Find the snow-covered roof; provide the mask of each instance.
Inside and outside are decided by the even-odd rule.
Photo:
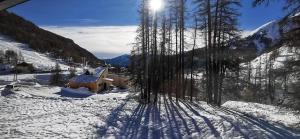
[[[70,81],[78,83],[92,83],[98,81],[98,80],[104,72],[106,68],[104,67],[99,67],[95,69],[94,70],[91,75],[89,75],[83,74],[75,77],[70,80]]]
[[[99,67],[95,69],[94,72],[94,76],[99,77],[102,75],[105,70],[105,67]]]
[[[71,79],[70,81],[78,83],[89,83],[96,82],[99,78],[92,75],[87,75],[84,74],[77,76]]]

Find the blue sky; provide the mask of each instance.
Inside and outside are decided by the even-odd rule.
[[[134,42],[136,26],[139,21],[138,9],[140,0],[30,0],[29,2],[22,4],[8,10],[19,15],[45,29],[74,40],[74,42],[78,44],[82,47],[94,53],[98,58],[109,58],[124,54],[130,53],[131,48],[130,44]],[[252,0],[241,0],[243,7],[240,8],[241,16],[239,22],[240,28],[246,31],[253,30],[262,25],[274,19],[278,19],[284,15],[282,9],[282,0],[279,0],[275,3],[270,4],[269,7],[261,6],[254,8],[250,5]]]
[[[43,26],[47,25],[48,26],[105,26],[136,25],[138,22],[138,0],[32,0],[28,2],[11,9],[9,10],[28,19],[39,25]],[[282,0],[280,0],[275,3],[270,4],[269,7],[262,6],[254,8],[250,5],[252,0],[242,0],[243,7],[241,7],[240,12],[243,14],[240,18],[240,25],[242,29],[251,30],[256,28],[265,23],[274,19],[277,19],[283,16],[283,13],[281,9],[282,5]]]
[[[137,18],[138,18],[137,14],[138,0],[31,0],[28,2],[18,6],[9,10],[17,14],[22,16],[31,21],[39,25],[51,25],[62,26],[95,25],[132,25],[136,24]]]

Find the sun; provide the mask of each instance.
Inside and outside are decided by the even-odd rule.
[[[162,0],[150,0],[150,9],[156,12],[157,11],[161,10],[163,6],[163,4]]]

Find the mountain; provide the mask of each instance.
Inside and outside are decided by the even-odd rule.
[[[114,66],[127,67],[129,66],[130,62],[130,55],[126,54],[110,59],[103,60],[105,61],[105,62]]]
[[[259,96],[261,102],[269,104],[273,104],[290,107],[291,108],[300,109],[300,96],[299,92],[300,88],[300,51],[299,46],[292,43],[287,43],[287,39],[291,39],[290,36],[286,38],[285,33],[290,31],[299,29],[299,24],[294,20],[300,21],[300,14],[292,16],[280,21],[273,21],[268,23],[253,31],[248,37],[244,38],[244,45],[242,45],[242,48],[236,48],[241,50],[243,49],[250,48],[256,51],[252,52],[252,58],[248,59],[245,56],[243,61],[240,64],[240,75],[244,79],[244,83],[248,83],[248,90],[243,92],[253,92]],[[299,36],[293,36],[295,40],[299,42]],[[242,54],[249,53],[249,51],[246,51]],[[254,89],[259,89],[258,91]],[[246,55],[250,56],[251,54]]]
[[[82,63],[82,59],[84,56],[91,66],[95,67],[100,64],[104,62],[85,49],[81,48],[79,45],[75,44],[72,40],[55,34],[40,28],[31,22],[26,20],[23,18],[13,13],[10,13],[6,11],[0,11],[0,34],[7,36],[15,41],[20,43],[27,44],[29,48],[37,52],[45,54],[48,53],[54,58],[58,58],[66,60],[72,58],[74,62],[78,63]]]
[[[33,65],[37,71],[49,71],[55,67],[56,63],[56,59],[50,58],[48,55],[37,52],[36,52],[30,48],[29,47],[27,44],[19,43],[5,36],[1,35],[0,36],[0,51],[3,52],[9,50],[11,50],[17,53],[21,54],[24,59],[24,62],[33,64]],[[63,70],[68,70],[69,66],[68,66],[62,62],[60,64],[60,68]]]
[[[268,53],[277,49],[278,49],[284,45],[284,33],[285,33],[298,27],[294,21],[295,19],[299,18],[299,15],[295,15],[281,20],[276,20],[269,22],[254,30],[248,36],[244,38],[236,44],[235,45],[236,50],[242,58],[242,60],[247,61],[252,60],[261,55],[265,53]]]

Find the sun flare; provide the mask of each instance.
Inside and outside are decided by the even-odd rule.
[[[162,0],[150,0],[150,9],[154,11],[158,11],[162,8],[163,4]]]

